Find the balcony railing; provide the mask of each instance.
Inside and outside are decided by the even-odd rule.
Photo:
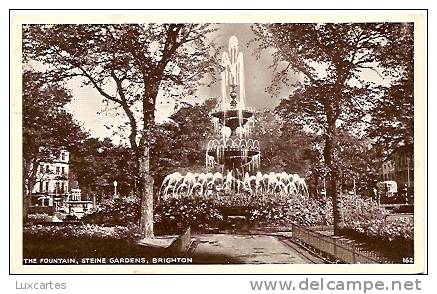
[[[45,193],[49,195],[61,195],[66,194],[68,193],[66,189],[58,189],[56,190],[44,190],[40,193]]]

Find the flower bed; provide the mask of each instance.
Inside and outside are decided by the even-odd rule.
[[[331,224],[331,209],[329,203],[324,203],[324,202],[311,199],[307,199],[299,197],[295,197],[284,200],[278,200],[266,198],[267,199],[259,199],[253,202],[250,211],[250,219],[261,223],[265,223],[281,225],[286,225],[292,223],[296,223],[304,226],[323,225]]]
[[[395,240],[413,240],[414,234],[414,223],[413,218],[407,218],[393,219],[389,218],[390,212],[385,209],[372,200],[370,199],[363,199],[358,196],[352,195],[347,195],[342,198],[342,205],[341,209],[342,213],[342,218],[341,227],[347,231],[353,231],[363,236],[374,237],[391,242]]]
[[[401,263],[405,257],[414,257],[414,224],[413,217],[400,217],[392,214],[374,201],[370,199],[362,199],[361,197],[353,195],[344,195],[342,198],[342,221],[340,225],[341,230],[341,234],[361,243],[367,244],[368,249],[377,251],[390,260],[395,263]]]
[[[165,234],[178,233],[190,226],[194,230],[201,231],[205,229],[223,226],[226,212],[224,208],[243,208],[240,214],[246,216],[247,223],[252,226],[269,225],[287,226],[292,222],[306,227],[332,224],[332,202],[301,197],[295,197],[285,198],[274,195],[252,196],[242,193],[213,198],[184,198],[178,199],[170,198],[160,204],[155,210],[154,220],[156,233]],[[341,228],[349,234],[353,233],[361,236],[374,237],[391,242],[395,240],[412,240],[414,233],[414,224],[412,218],[392,219],[389,212],[370,199],[364,199],[358,196],[346,194],[341,196]],[[83,221],[88,223],[132,226],[137,224],[140,216],[139,200],[135,197],[129,197],[105,202],[101,207],[100,211],[88,216],[84,217]]]
[[[103,224],[111,225],[130,226],[138,224],[140,217],[140,203],[139,198],[134,196],[129,196],[131,197],[117,198],[109,200],[105,200],[100,206],[99,211],[94,213],[90,215],[85,215],[81,220],[86,223]]]
[[[42,225],[35,225],[25,226],[23,230],[24,237],[33,238],[43,238],[49,240],[52,238],[60,239],[77,238],[75,237],[94,239],[133,239],[138,235],[138,231],[136,227],[116,226],[102,226],[95,224],[79,224],[75,225],[71,224],[62,224]]]
[[[144,256],[144,251],[135,243],[139,236],[137,227],[113,226],[102,226],[94,224],[74,224],[56,223],[58,224],[34,225],[24,226],[23,231],[23,258],[30,258],[59,257],[65,258],[70,257],[78,258],[83,257],[101,257],[120,256],[124,255],[129,256]]]
[[[172,198],[162,203],[156,208],[154,217],[155,229],[157,232],[170,233],[178,233],[187,228],[190,227],[195,230],[205,229],[206,228],[217,225],[217,223],[223,220],[223,216],[215,205],[213,201],[200,198],[188,198],[176,199]]]
[[[33,214],[28,214],[27,219],[26,221],[32,223],[41,223],[50,222],[52,221],[52,217],[49,214],[45,213],[31,213]]]
[[[157,207],[155,211],[155,228],[159,231],[169,231],[167,232],[179,231],[189,226],[195,230],[200,230],[213,227],[223,227],[227,224],[223,222],[232,207],[233,214],[246,216],[246,222],[252,226],[265,225],[286,225],[294,222],[305,226],[320,225],[326,225],[331,223],[331,208],[329,203],[298,197],[287,199],[282,199],[271,197],[250,197],[246,195],[235,195],[234,198],[193,198],[171,199],[166,200]]]

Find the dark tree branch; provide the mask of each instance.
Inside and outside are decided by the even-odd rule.
[[[88,79],[98,91],[101,95],[107,99],[116,103],[120,103],[120,100],[115,97],[108,94],[104,91],[96,81],[82,66],[78,65],[76,65],[82,72],[84,76],[88,78]]]
[[[137,124],[134,116],[132,111],[129,107],[125,94],[123,90],[122,81],[116,75],[112,69],[111,71],[111,75],[115,82],[116,82],[118,95],[120,96],[120,99],[118,103],[122,106],[123,109],[129,120],[130,125],[131,129],[129,137],[129,141],[133,150],[136,150],[138,146],[137,145],[136,141],[137,133]]]

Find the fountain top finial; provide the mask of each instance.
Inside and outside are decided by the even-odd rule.
[[[236,36],[234,35],[230,37],[229,42],[229,49],[234,48],[238,48],[238,40]]]

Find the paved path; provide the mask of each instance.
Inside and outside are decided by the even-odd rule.
[[[193,254],[194,261],[197,257],[202,260],[204,256],[214,256],[212,257],[222,256],[221,262],[230,263],[265,264],[265,263],[272,264],[276,263],[283,264],[301,264],[312,263],[295,249],[283,243],[276,236],[260,235],[241,235],[219,234],[209,234],[207,235],[198,235],[192,236],[196,239]]]

